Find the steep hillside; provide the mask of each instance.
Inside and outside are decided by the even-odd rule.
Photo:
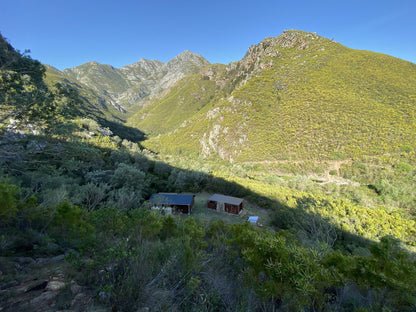
[[[72,68],[63,70],[63,74],[70,78],[82,83],[97,92],[98,96],[106,97],[110,97],[114,105],[120,105],[124,107],[128,110],[135,111],[145,105],[148,100],[156,96],[184,77],[199,72],[199,70],[210,64],[201,55],[195,54],[189,51],[185,51],[166,63],[155,60],[150,60],[142,59],[135,63],[117,69],[110,65],[100,64],[96,62],[91,62]]]
[[[107,94],[102,93],[75,79],[69,77],[61,71],[49,65],[44,65],[46,71],[45,82],[51,87],[58,83],[68,87],[76,91],[83,103],[84,108],[89,110],[89,114],[91,114],[109,119],[119,119],[124,120],[124,114],[127,112]]]
[[[142,109],[136,114],[129,119],[128,124],[136,127],[140,129],[145,129],[148,134],[159,134],[174,130],[180,126],[184,126],[183,122],[192,117],[196,112],[200,110],[206,105],[211,102],[214,97],[218,95],[219,91],[216,85],[215,81],[211,81],[197,74],[185,78],[170,89],[166,96],[156,100],[152,103]]]
[[[110,65],[102,64],[95,62],[90,62],[71,69],[66,69],[62,72],[70,77],[75,79],[98,91],[105,91],[111,94],[115,94],[124,90],[129,87],[128,83],[121,74],[118,69],[115,68]]]
[[[199,153],[207,157],[219,157],[226,160],[249,161],[260,161],[286,159],[328,159],[352,157],[360,155],[374,155],[398,151],[401,146],[416,146],[416,65],[412,63],[374,52],[354,50],[315,34],[299,31],[287,31],[275,38],[267,38],[258,45],[250,47],[245,57],[237,63],[232,63],[223,71],[217,71],[212,75],[202,74],[190,84],[183,83],[180,90],[176,89],[155,104],[151,116],[152,120],[162,120],[171,118],[166,109],[156,109],[165,103],[188,103],[195,115],[180,127],[146,142],[149,148],[170,153],[184,152]],[[206,84],[205,78],[222,90],[222,98],[215,97],[201,109],[195,102],[200,102],[190,90],[195,89],[195,81],[199,81],[199,90]],[[136,124],[145,131],[153,130],[152,126],[144,119]]]
[[[106,106],[109,112],[102,112],[90,87],[63,76],[60,72],[16,51],[0,36],[0,308],[1,312],[30,311],[196,311],[414,311],[416,306],[416,229],[413,211],[377,206],[364,206],[365,201],[350,200],[351,189],[332,198],[331,193],[311,189],[309,181],[300,181],[304,190],[297,189],[267,170],[259,173],[253,164],[234,164],[216,159],[201,162],[199,158],[174,157],[152,153],[140,147],[143,134],[111,119],[112,106]],[[243,61],[226,67],[219,65],[204,69],[201,76],[189,76],[169,92],[173,98],[183,98],[183,104],[173,114],[199,112],[215,121],[226,115],[212,103],[232,104],[256,80],[256,75],[263,75],[261,62],[250,67],[250,52]],[[366,188],[401,205],[405,196],[414,211],[416,187],[407,181],[414,181],[416,163],[399,162],[393,175],[386,163],[379,162],[377,167],[382,180]],[[178,192],[196,194],[191,215],[175,212],[169,216],[149,208],[154,205],[145,199],[158,192]],[[207,200],[215,192],[244,198],[244,209],[240,215],[228,215],[206,208]],[[372,174],[364,164],[357,164],[348,174]],[[397,176],[406,184],[410,193],[404,193],[392,184]],[[254,225],[246,221],[249,215],[260,215],[260,224]],[[401,149],[415,160],[411,145]],[[168,120],[166,129],[177,127],[173,118]],[[160,110],[174,103],[173,99],[160,104]],[[163,162],[163,157],[169,158],[176,166]],[[192,97],[200,101],[187,101]]]

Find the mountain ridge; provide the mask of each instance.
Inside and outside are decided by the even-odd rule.
[[[79,81],[100,94],[104,94],[111,97],[112,101],[126,108],[135,110],[138,107],[145,105],[147,99],[154,97],[168,88],[176,82],[186,76],[197,72],[202,68],[210,64],[204,57],[186,50],[165,63],[155,60],[149,60],[142,58],[137,62],[117,68],[107,64],[103,64],[93,61],[71,68],[62,70],[63,75]]]
[[[184,78],[162,92],[148,104],[144,127],[157,126],[161,137],[153,136],[145,145],[160,144],[156,154],[141,147],[146,135],[135,128],[127,127],[107,103],[112,99],[49,66],[46,70],[41,63],[15,51],[0,35],[0,169],[3,174],[0,184],[0,311],[25,311],[36,305],[37,310],[96,311],[193,311],[198,306],[207,311],[353,311],[414,311],[416,299],[415,146],[405,136],[414,134],[415,67],[383,55],[353,50],[320,38],[319,46],[301,49],[303,33],[292,47],[272,46],[251,49],[244,61],[229,66],[214,64]],[[325,184],[317,178],[306,177],[291,156],[308,157],[295,148],[306,146],[306,152],[325,150],[325,134],[339,133],[335,140],[341,146],[345,137],[363,140],[358,144],[376,147],[366,136],[382,137],[395,148],[400,139],[400,152],[371,158],[334,161],[328,169],[322,156],[312,171],[318,173],[329,169],[328,175],[339,175],[352,182],[348,185]],[[195,194],[191,216],[168,215],[148,200],[152,194],[168,192]],[[214,192],[244,198],[244,211],[238,215],[229,215],[206,208]],[[276,162],[260,160],[272,156],[279,158],[286,155],[288,164],[299,176],[280,175]],[[258,162],[229,163],[253,156]],[[248,216],[257,216],[260,222],[254,225],[246,221]]]
[[[162,150],[169,154],[183,152],[234,161],[269,160],[287,158],[291,159],[349,157],[366,154],[371,155],[399,150],[400,145],[416,146],[415,137],[416,129],[414,109],[415,105],[416,65],[384,54],[351,49],[331,40],[312,33],[293,30],[274,38],[267,38],[257,45],[251,46],[242,60],[225,66],[211,65],[192,77],[192,83],[181,82],[163,98],[155,101],[152,105],[129,118],[129,124],[156,135],[147,142],[149,149]],[[175,121],[170,125],[165,123],[162,132],[155,125],[171,119],[168,109],[176,103],[189,103],[190,112],[182,116],[177,115],[181,122]],[[205,98],[209,98],[202,107],[194,104],[198,97],[196,93]],[[211,87],[207,89],[207,81],[211,83]]]

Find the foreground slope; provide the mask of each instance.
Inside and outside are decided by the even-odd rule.
[[[174,89],[163,98],[153,104],[156,109],[151,112],[152,120],[170,120],[172,111],[164,103],[180,105],[185,102],[192,111],[192,117],[168,129],[160,137],[149,140],[147,146],[152,149],[173,153],[182,152],[199,153],[207,157],[219,157],[226,160],[249,161],[260,161],[286,159],[324,159],[353,157],[359,155],[375,155],[396,151],[402,146],[416,146],[416,65],[393,57],[373,52],[354,50],[315,34],[299,31],[287,31],[275,38],[267,38],[258,45],[251,47],[243,59],[222,69],[212,67],[202,72],[199,77],[181,83],[180,89]],[[147,122],[148,115],[142,115],[130,121],[145,131],[154,131],[155,126]],[[195,89],[199,89],[202,96],[196,96]],[[212,99],[207,103],[206,96]],[[184,118],[178,114],[177,119]]]

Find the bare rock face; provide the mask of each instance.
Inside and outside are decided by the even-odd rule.
[[[141,58],[138,62],[125,66],[121,67],[120,70],[124,78],[132,85],[139,83],[146,80],[153,74],[159,70],[163,66],[162,62],[155,60],[148,60]]]

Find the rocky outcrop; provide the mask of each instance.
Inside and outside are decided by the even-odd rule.
[[[281,57],[279,50],[286,48],[293,48],[297,50],[304,50],[310,48],[311,42],[321,37],[314,33],[309,33],[302,31],[291,30],[289,31],[285,31],[280,35],[276,37],[270,37],[265,39],[258,44],[250,46],[243,59],[238,62],[233,62],[228,65],[226,69],[227,73],[231,76],[233,80],[239,82],[234,84],[238,87],[243,85],[259,72],[270,68],[274,66],[277,59]]]
[[[62,273],[62,266],[65,265],[65,255],[59,255],[54,257],[46,258],[18,257],[0,257],[0,311],[8,312],[33,310],[42,312],[63,311],[73,312],[78,311],[88,311],[103,312],[110,311],[110,309],[97,306],[94,300],[94,294],[90,288],[79,285],[76,281],[70,279]]]

